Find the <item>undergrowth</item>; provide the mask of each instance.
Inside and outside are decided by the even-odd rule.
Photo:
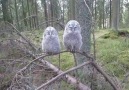
[[[128,72],[129,72],[129,39],[125,34],[124,36],[123,32],[125,33],[129,31],[120,30],[122,31],[118,32],[120,33],[109,30],[99,30],[95,32],[96,46],[96,50],[97,62],[100,63],[103,68],[111,75],[113,75],[117,77],[122,81],[124,79],[124,75]],[[22,33],[29,38],[36,46],[41,48],[41,43],[43,30],[37,30],[33,31],[27,31]],[[61,62],[61,68],[62,70],[66,70],[74,66],[74,61],[72,54],[68,53],[63,53],[60,58]],[[59,60],[58,54],[57,56],[53,56],[46,58],[47,60],[51,62],[58,67],[58,58]],[[60,41],[61,45],[63,51],[64,49],[62,41],[62,37],[63,31],[59,31],[59,32]],[[124,90],[128,90],[129,86],[126,84],[125,83]],[[122,36],[121,34],[122,32]],[[1,70],[2,72],[2,69]]]

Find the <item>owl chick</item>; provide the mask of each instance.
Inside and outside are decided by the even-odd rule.
[[[60,44],[57,31],[55,31],[57,30],[53,27],[50,26],[46,28],[43,34],[42,47],[42,49],[45,53],[50,54],[55,54],[60,52]]]
[[[80,24],[75,20],[71,20],[66,24],[63,36],[63,39],[64,45],[68,52],[69,51],[74,52],[79,51],[82,45],[82,41],[81,30]]]

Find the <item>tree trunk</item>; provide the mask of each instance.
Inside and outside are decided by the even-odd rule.
[[[3,15],[3,19],[4,21],[8,21],[8,22],[12,23],[12,19],[10,17],[8,6],[8,0],[1,0],[2,8]]]
[[[96,0],[95,1],[95,11],[94,18],[96,22],[97,16],[97,12],[96,8],[97,10],[96,5]]]
[[[44,10],[45,14],[44,12],[45,15],[46,27],[48,26],[48,21],[47,23],[48,19],[48,15],[47,8],[47,4],[46,0],[44,0]]]
[[[110,29],[112,27],[112,23],[111,19],[112,15],[112,1],[110,0],[110,14],[109,18],[110,17],[109,23],[110,25]]]
[[[98,22],[99,20],[98,25],[101,30],[102,26],[102,13],[103,12],[99,11],[99,17],[97,18],[99,18]]]
[[[83,44],[81,48],[81,52],[84,52],[88,54],[90,53],[91,45],[91,37],[90,39],[91,35],[91,27],[92,23],[91,20],[92,22],[92,17],[86,5],[85,4],[84,0],[76,0],[76,15],[77,13],[76,17],[78,18],[76,18],[80,24],[82,32],[82,38]],[[80,79],[84,80],[80,82],[82,82],[86,84],[86,81],[91,87],[91,80],[92,82],[91,78],[93,77],[91,77],[93,72],[92,68],[93,69],[89,64],[89,66],[85,66],[83,69],[79,70],[78,71],[80,76],[84,76]],[[81,55],[77,54],[76,56],[77,62],[77,64],[81,64],[89,60],[85,57]],[[92,10],[92,0],[85,0],[90,9]]]
[[[17,4],[16,0],[15,1],[15,9],[16,21],[18,30],[20,30],[19,20],[18,15]]]
[[[75,0],[69,0],[68,3],[69,1],[68,8],[68,16],[69,20],[74,20],[75,18]]]
[[[123,15],[124,11],[123,13],[124,8],[123,10],[124,1],[122,0],[120,2],[120,16],[119,17],[120,27],[123,27],[123,17],[124,19]]]
[[[105,27],[105,8],[104,3],[105,5],[105,0],[103,0],[103,30]]]
[[[54,6],[55,8],[54,1],[52,0],[50,0],[50,18],[53,22],[54,18]],[[51,22],[51,26],[54,26],[54,24],[55,23]]]
[[[24,21],[24,25],[27,26],[27,21],[28,20],[24,19],[25,17],[26,19],[27,13],[25,10],[24,1],[22,0],[22,18],[23,16]]]
[[[35,8],[36,20],[36,28],[39,29],[39,25],[38,14],[38,5],[36,0],[35,1]]]
[[[112,3],[113,10],[112,15],[112,28],[116,31],[118,31],[119,23],[119,10],[120,6],[119,8],[120,2],[120,0],[113,0]]]
[[[28,15],[30,16],[30,12],[29,1],[27,0],[27,5]],[[29,18],[28,22],[29,20],[28,24],[29,23],[31,29],[31,19]]]

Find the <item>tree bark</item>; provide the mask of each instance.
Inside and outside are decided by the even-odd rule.
[[[119,10],[120,6],[119,8],[120,2],[120,0],[112,0],[112,5],[113,9],[111,10],[113,10],[112,15],[112,28],[116,31],[118,31],[119,25],[119,13],[120,11]]]
[[[110,25],[110,29],[112,25],[111,26],[112,20],[111,22],[112,12],[112,1],[110,0],[110,17],[109,15],[110,19],[109,23]]]
[[[8,21],[8,22],[12,23],[12,20],[9,13],[8,4],[8,0],[1,0],[2,8],[3,15],[3,19],[4,21]]]
[[[38,7],[37,0],[35,0],[35,8],[36,20],[36,28],[39,29],[39,25],[38,14]]]
[[[27,5],[28,15],[30,16],[30,12],[29,1],[27,0]],[[29,23],[31,29],[31,19],[29,18],[28,22],[29,20],[28,24]]]
[[[44,13],[46,24],[46,28],[48,26],[48,22],[46,21],[48,21],[48,17],[47,8],[47,4],[46,0],[41,0],[42,3],[44,7]]]
[[[91,45],[91,37],[90,39],[91,31],[92,17],[89,12],[87,7],[86,6],[84,2],[84,0],[77,0],[76,3],[76,14],[77,12],[76,18],[78,22],[79,22],[81,26],[82,38],[83,44],[81,48],[81,52],[90,53]],[[78,60],[78,64],[85,62],[84,61],[84,57],[80,57]],[[86,0],[87,3],[91,10],[91,4],[92,0]],[[80,56],[79,54],[78,58]]]
[[[104,3],[105,5],[105,0],[103,0],[103,30],[105,27],[105,8]]]
[[[97,16],[97,11],[96,2],[98,1],[95,0],[95,11],[94,18],[96,22]]]
[[[20,30],[19,20],[18,15],[17,4],[16,0],[15,1],[15,9],[16,21],[18,30]]]
[[[83,44],[81,48],[81,52],[84,52],[88,54],[90,53],[91,45],[91,37],[90,39],[91,35],[91,31],[92,21],[92,17],[88,9],[88,8],[89,7],[91,10],[92,13],[92,0],[84,0],[86,1],[82,0],[76,0],[76,7],[75,5],[76,9],[76,14],[77,12],[76,18],[79,23],[80,23],[82,34],[82,38]],[[91,82],[92,82],[91,80],[93,71],[93,67],[92,69],[91,65],[87,65],[89,66],[86,66],[83,68],[79,70],[78,71],[80,76],[82,76],[81,80],[82,80],[84,81],[80,81],[86,84],[87,82],[91,87]],[[77,54],[76,55],[77,65],[80,64],[84,63],[84,62],[88,61],[88,58],[85,57],[81,55]],[[85,1],[86,2],[88,6],[85,5]]]
[[[22,0],[22,18],[23,16],[24,21],[24,25],[27,26],[27,21],[28,20],[24,19],[25,17],[26,19],[27,13],[25,10],[24,1]]]
[[[75,18],[75,0],[69,0],[68,3],[69,1],[68,6],[68,16],[69,20],[74,20]]]

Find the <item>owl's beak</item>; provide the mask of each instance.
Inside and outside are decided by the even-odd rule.
[[[52,36],[52,32],[50,32],[50,36]]]
[[[75,30],[74,26],[72,29],[72,32],[76,31]]]
[[[50,31],[50,37],[52,35]]]

